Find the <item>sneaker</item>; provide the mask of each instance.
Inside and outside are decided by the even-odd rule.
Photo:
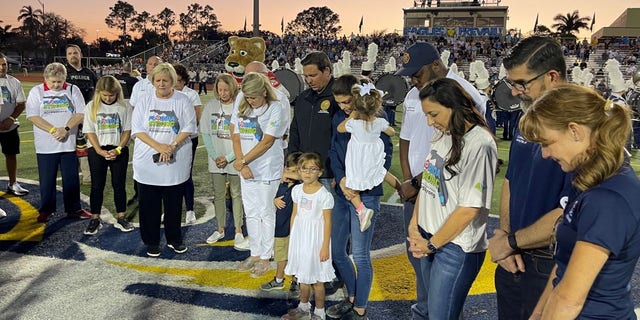
[[[344,320],[368,320],[368,318],[366,314],[366,310],[364,315],[360,315],[353,309],[351,309],[339,319]]]
[[[134,230],[134,227],[126,218],[122,217],[121,218],[117,218],[117,220],[115,224],[114,222],[114,227],[122,231],[123,232],[129,232]]]
[[[175,253],[179,253],[179,254],[183,253],[187,251],[187,247],[183,244],[181,243],[179,244],[168,244],[167,246],[172,249]]]
[[[102,228],[102,224],[99,217],[96,219],[91,219],[85,231],[84,232],[85,235],[95,235],[98,231],[98,230]]]
[[[9,193],[16,196],[23,196],[28,194],[30,192],[29,191],[21,186],[18,182],[14,182],[13,184],[8,184],[7,189],[7,193]]]
[[[40,212],[37,218],[37,222],[39,222],[43,223],[48,221],[51,214],[47,213]]]
[[[348,299],[344,299],[337,304],[331,306],[326,309],[326,315],[332,318],[337,319],[341,319],[342,317],[348,313],[353,310],[353,305]]]
[[[206,239],[206,243],[211,244],[212,244],[220,240],[225,237],[224,230],[221,234],[220,232],[216,230],[211,236]]]
[[[195,212],[190,210],[186,212],[185,223],[186,224],[191,224],[195,223],[197,219],[196,220]]]
[[[292,280],[290,284],[288,295],[289,295],[289,298],[294,299],[299,297],[300,295],[300,290],[299,285],[296,281]]]
[[[297,320],[301,319],[306,316],[309,316],[310,312],[311,311],[305,311],[298,307],[294,308],[296,309],[292,309],[287,312],[288,313],[284,315],[279,319],[284,320]]]
[[[261,285],[260,288],[261,290],[266,291],[279,290],[283,290],[284,288],[284,279],[282,282],[278,283],[275,278],[270,281]]]
[[[5,218],[7,215],[5,211],[1,209],[0,210],[0,219]]]
[[[249,245],[249,240],[244,238],[242,234],[240,233],[236,233],[234,240],[234,249],[240,251],[248,251],[250,250]]]
[[[67,213],[67,218],[73,218],[88,219],[92,218],[92,214],[88,211],[84,209],[81,209],[73,213]]]
[[[338,291],[339,289],[343,287],[344,284],[345,283],[337,278],[335,278],[331,281],[327,282],[324,283],[325,290],[325,294],[326,296],[331,295]]]
[[[359,212],[358,216],[360,220],[360,231],[363,232],[367,230],[370,227],[371,223],[371,219],[373,215],[373,210],[365,207],[363,207],[361,215]]]
[[[325,318],[314,313],[310,313],[310,315],[308,318],[304,318],[302,319],[317,320],[325,320]]]
[[[240,272],[244,272],[252,270],[255,265],[260,259],[256,259],[252,257],[248,257],[248,258],[241,262],[236,268],[236,270]]]
[[[253,278],[258,278],[260,277],[270,269],[270,264],[268,260],[261,260],[255,264],[251,271],[250,276]]]
[[[160,246],[158,245],[148,245],[147,248],[147,255],[151,257],[158,257],[160,254]]]

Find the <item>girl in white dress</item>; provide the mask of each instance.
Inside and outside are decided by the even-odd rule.
[[[330,253],[331,215],[334,203],[331,193],[323,187],[318,180],[324,169],[318,153],[306,153],[301,155],[298,164],[301,179],[303,183],[294,187],[292,193],[293,209],[291,219],[291,229],[288,256],[288,263],[285,269],[287,275],[296,276],[300,285],[300,302],[297,308],[291,310],[281,318],[283,319],[296,319],[304,314],[309,316],[313,319],[325,319],[325,295],[324,282],[330,282],[335,276]],[[309,301],[312,286],[314,291],[315,307],[314,313],[310,315],[311,305]]]
[[[384,118],[377,117],[382,111],[382,94],[376,89],[374,85],[366,80],[362,80],[363,84],[357,84],[352,87],[353,103],[354,109],[347,119],[338,125],[337,131],[341,133],[351,133],[345,159],[345,187],[358,191],[371,189],[380,184],[383,180],[387,182],[400,192],[400,183],[398,179],[384,168],[385,158],[384,146],[379,134],[383,132],[390,136],[394,135],[395,131]],[[362,233],[369,228],[374,210],[365,207],[358,194],[350,200],[356,209],[360,223],[360,229]]]

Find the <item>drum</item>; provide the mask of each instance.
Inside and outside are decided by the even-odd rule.
[[[520,103],[520,99],[517,97],[512,95],[511,91],[512,92],[511,88],[503,78],[496,83],[492,88],[491,99],[493,103],[497,108],[501,110],[510,112],[517,111],[521,109]]]
[[[304,89],[304,83],[300,75],[296,74],[294,71],[287,69],[280,69],[273,72],[277,78],[287,90],[290,95],[289,101],[293,106],[297,97]]]
[[[635,121],[640,121],[640,89],[634,89],[629,91],[626,95],[626,104],[631,108],[632,112],[632,119]]]
[[[384,74],[378,78],[378,79],[375,83],[376,88],[384,92],[385,93],[382,98],[383,102],[383,106],[388,107],[394,108],[403,102],[406,95],[409,91],[410,87],[406,80],[401,76],[395,75],[390,73],[388,74]]]

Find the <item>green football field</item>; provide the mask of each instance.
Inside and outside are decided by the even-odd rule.
[[[23,113],[19,118],[21,125],[19,129],[21,140],[21,153],[18,157],[18,178],[38,180],[37,166],[33,141],[33,127]],[[211,177],[207,170],[207,155],[203,143],[199,144],[196,154],[193,171],[193,178],[195,185],[195,198],[211,198],[213,194],[211,186]],[[497,215],[499,206],[499,197],[508,161],[508,153],[510,141],[504,141],[498,138],[497,142],[499,158],[504,160],[496,179],[491,212]],[[398,139],[402,118],[402,112],[396,112],[396,135],[393,139],[394,145],[394,154],[391,168],[391,172],[398,177],[402,177],[398,156]],[[115,207],[113,203],[113,193],[108,182],[105,189],[104,206],[111,212],[115,212]],[[383,202],[400,203],[394,189],[384,183],[385,194],[383,198]],[[632,150],[632,166],[638,175],[640,166],[638,150]],[[127,194],[129,198],[133,193],[132,169],[127,174],[131,183],[127,183]],[[205,210],[202,204],[196,201],[195,214],[199,217],[203,215]],[[22,82],[27,96],[30,89],[38,83],[32,82]],[[81,185],[81,192],[88,196],[90,192],[90,185]],[[201,96],[203,104],[214,97],[210,94]],[[497,136],[501,136],[500,127]],[[400,105],[397,110],[401,111]]]

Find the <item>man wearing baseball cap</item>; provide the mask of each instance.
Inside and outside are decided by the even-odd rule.
[[[424,85],[434,80],[446,77],[457,81],[462,87],[473,99],[480,114],[484,116],[486,107],[486,97],[480,94],[475,87],[457,74],[449,70],[447,61],[442,61],[438,50],[428,42],[417,42],[400,55],[401,68],[394,74],[409,77],[413,87],[406,95],[403,106],[403,119],[400,134],[400,143],[399,147],[400,161],[404,182],[401,186],[404,203],[404,232],[407,237],[408,225],[412,216],[415,204],[415,198],[420,187],[423,164],[429,151],[434,129],[427,125],[426,117],[422,110],[419,92]],[[420,261],[407,251],[408,256],[416,275],[417,303],[412,306],[412,319],[428,319],[427,300],[427,295],[424,282],[421,273]],[[406,242],[407,248],[410,243]]]

